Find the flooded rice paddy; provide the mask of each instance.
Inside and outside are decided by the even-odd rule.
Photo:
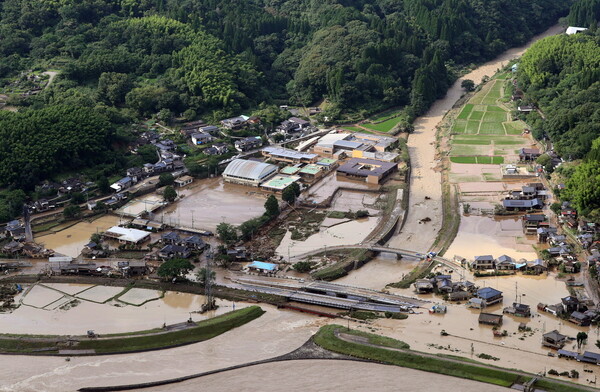
[[[42,244],[48,249],[53,249],[56,253],[73,257],[77,257],[83,248],[90,240],[91,235],[98,232],[102,232],[115,225],[119,224],[119,217],[109,215],[105,215],[91,222],[80,222],[68,228],[56,233],[39,236],[34,238],[37,243]]]
[[[205,180],[188,188],[178,189],[179,194],[183,196],[180,201],[155,214],[153,219],[172,225],[199,228],[214,231],[219,223],[224,222],[237,225],[263,214],[267,195],[262,193],[256,188],[226,183],[220,177]]]
[[[128,291],[121,287],[62,284],[37,284],[30,288],[25,286],[26,294],[16,299],[22,301],[22,305],[11,313],[0,313],[0,333],[49,334],[67,334],[80,335],[91,329],[100,334],[136,331],[162,327],[163,323],[172,324],[183,322],[190,318],[190,312],[198,312],[205,300],[204,296],[191,294],[172,292],[161,293],[155,290],[151,290],[134,288]],[[202,315],[196,313],[192,313],[193,320],[200,320],[232,310],[233,303],[218,299],[219,309]]]

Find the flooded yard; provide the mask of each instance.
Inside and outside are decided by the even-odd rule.
[[[38,243],[42,244],[49,249],[53,249],[56,253],[73,257],[77,257],[83,248],[90,240],[91,235],[98,232],[102,232],[119,223],[119,217],[110,215],[105,215],[91,222],[80,222],[68,228],[56,233],[41,236],[37,236],[33,239]]]
[[[537,243],[533,236],[529,238],[523,233],[520,217],[499,217],[477,216],[462,216],[458,233],[454,241],[445,254],[449,258],[458,255],[472,261],[475,256],[492,254],[495,257],[505,254],[517,260],[524,258],[528,260],[536,259],[537,255],[532,245]]]
[[[169,224],[198,228],[214,231],[219,223],[224,222],[237,225],[263,214],[265,210],[264,205],[267,195],[260,192],[257,188],[226,183],[221,177],[199,181],[189,188],[177,189],[183,199],[155,214],[153,219]]]
[[[291,239],[292,233],[288,230],[275,252],[285,258],[289,255],[295,256],[315,249],[332,246],[357,244],[364,240],[375,228],[379,219],[374,217],[370,217],[339,224],[328,228],[323,229],[319,232],[310,236],[304,241],[296,241]]]
[[[311,201],[317,204],[323,202],[333,195],[334,192],[339,188],[344,188],[358,190],[363,190],[367,189],[372,190],[377,190],[381,187],[378,185],[369,184],[363,181],[355,181],[347,179],[344,177],[338,177],[334,171],[325,177],[317,184],[310,188],[307,194],[303,195],[301,198],[305,200]]]

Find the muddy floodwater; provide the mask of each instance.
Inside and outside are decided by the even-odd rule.
[[[91,329],[100,334],[127,332],[159,328],[165,323],[172,324],[184,322],[190,317],[190,312],[198,312],[205,300],[205,296],[167,291],[161,299],[162,293],[154,290],[134,289],[121,295],[125,288],[118,287],[58,284],[44,285],[38,284],[33,287],[20,298],[22,305],[11,313],[0,313],[0,333],[51,334],[65,334],[80,335]],[[219,307],[216,311],[203,314],[192,313],[193,320],[201,320],[233,310],[233,302],[217,299]]]
[[[532,245],[536,243],[533,236],[529,238],[524,234],[520,217],[503,217],[473,216],[462,216],[458,233],[454,241],[445,254],[449,258],[458,255],[472,261],[475,256],[484,255],[491,255],[498,257],[505,254],[517,260],[524,258],[528,260],[535,260],[537,257]]]
[[[102,232],[115,225],[119,224],[119,217],[110,215],[105,215],[91,222],[81,222],[74,225],[57,233],[40,236],[34,238],[37,243],[43,244],[46,248],[51,249],[60,254],[73,257],[77,257],[83,248],[90,240],[91,235],[98,232]]]
[[[285,257],[298,255],[316,249],[332,246],[357,244],[366,238],[368,234],[374,230],[379,218],[371,217],[352,221],[325,228],[321,227],[321,231],[308,237],[305,241],[296,241],[291,239],[291,231],[287,232],[276,251],[280,255]]]
[[[509,390],[502,387],[399,367],[376,364],[337,360],[304,360],[279,362],[254,366],[208,376],[168,386],[170,392],[186,392],[200,389],[213,392],[226,392],[234,390],[245,391],[341,391],[395,391],[408,392],[430,390],[438,390],[472,392],[500,392]],[[151,388],[146,391],[152,392],[164,390],[160,388]],[[293,374],[293,377],[281,376]]]
[[[395,255],[384,253],[373,259],[357,270],[350,271],[349,274],[335,281],[337,283],[354,286],[358,286],[373,289],[380,290],[384,289],[387,284],[400,281],[407,274],[415,268],[418,264],[418,260],[405,258],[398,260]]]
[[[219,223],[224,222],[237,225],[263,214],[266,195],[262,193],[256,188],[226,183],[220,177],[195,182],[193,186],[177,191],[183,196],[181,200],[160,212],[155,214],[153,219],[178,226],[192,227],[214,231]]]
[[[390,246],[426,251],[432,246],[441,227],[442,219],[442,201],[440,165],[440,161],[436,159],[436,128],[440,123],[445,115],[464,93],[460,83],[466,79],[473,80],[476,84],[480,83],[484,76],[492,76],[509,61],[522,55],[529,46],[541,38],[561,33],[565,30],[557,25],[535,37],[528,43],[521,47],[508,50],[495,59],[478,67],[469,73],[456,81],[443,98],[435,102],[426,114],[416,119],[414,123],[415,131],[410,134],[407,144],[410,156],[411,168],[409,208],[405,224],[401,233],[390,240]],[[425,218],[431,218],[430,222],[423,224],[418,223]]]

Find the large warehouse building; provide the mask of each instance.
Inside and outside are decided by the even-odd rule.
[[[261,162],[239,159],[234,159],[227,167],[223,173],[223,177],[227,182],[258,187],[262,183],[277,173],[277,166]]]

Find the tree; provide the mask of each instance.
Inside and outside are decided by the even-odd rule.
[[[551,204],[550,208],[554,213],[555,215],[559,215],[561,211],[562,208],[561,203],[557,202],[555,202]]]
[[[313,263],[311,262],[305,261],[301,261],[296,263],[291,267],[298,272],[305,273],[309,272],[313,267]]]
[[[163,192],[163,199],[169,202],[173,202],[177,197],[177,193],[173,187],[169,185],[170,186],[165,187],[165,188]]]
[[[151,144],[147,144],[138,148],[137,151],[138,155],[140,155],[145,163],[152,163],[157,161],[158,159],[157,150],[155,146]]]
[[[588,337],[587,333],[583,332],[578,332],[576,338],[578,348],[580,348],[583,343],[588,339]]]
[[[160,187],[169,185],[173,185],[175,180],[172,174],[170,173],[164,173],[159,175],[159,182],[158,186]]]
[[[73,192],[71,195],[71,203],[77,205],[83,203],[85,200],[85,195],[80,192]]]
[[[93,233],[90,237],[90,241],[95,243],[98,244],[100,243],[102,238],[100,233]]]
[[[469,79],[466,79],[461,82],[461,89],[462,87],[465,91],[470,92],[474,90],[475,88],[475,82]]]
[[[275,196],[274,195],[270,195],[267,199],[264,205],[266,211],[266,215],[270,217],[274,217],[278,215],[279,215],[280,211],[279,208],[279,204]]]
[[[296,181],[289,186],[293,191],[296,196],[296,197],[300,196],[301,192],[301,190],[300,186]]]
[[[158,276],[167,279],[175,279],[184,276],[194,269],[193,264],[189,260],[177,258],[165,261],[161,264],[157,272]]]
[[[100,192],[103,194],[105,194],[109,193],[111,189],[110,186],[108,179],[106,176],[101,176],[96,183]]]
[[[228,245],[235,243],[238,239],[237,230],[233,225],[223,222],[216,227],[217,234],[220,240],[224,242]]]
[[[297,197],[297,195],[294,189],[290,185],[283,190],[282,195],[282,199],[287,202],[287,203],[292,204],[294,203]]]
[[[216,272],[210,269],[210,275],[208,272],[209,272],[206,268],[202,268],[196,273],[196,277],[199,284],[203,287],[205,287],[207,282],[209,281],[213,283],[216,277]]]
[[[75,218],[79,216],[81,211],[78,205],[69,205],[64,208],[63,213],[63,214],[66,219],[71,219]]]
[[[132,83],[129,75],[121,73],[111,72],[105,72],[100,75],[98,83],[98,88],[97,92],[99,100],[104,101],[113,105],[117,105],[123,103],[126,95],[132,87]]]
[[[545,167],[547,165],[552,161],[551,157],[547,154],[542,154],[536,159],[536,163],[540,165]]]

